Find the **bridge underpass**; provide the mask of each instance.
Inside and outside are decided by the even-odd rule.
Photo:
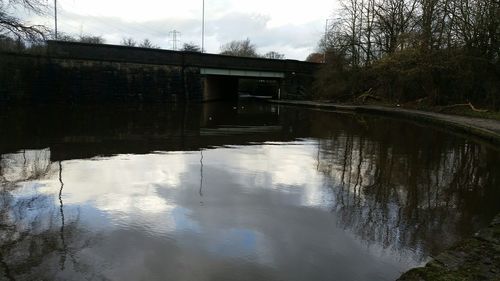
[[[277,85],[275,92],[271,92],[259,93],[262,95],[269,95],[279,99],[282,81],[286,77],[284,72],[257,71],[207,68],[200,68],[200,74],[202,78],[203,87],[202,98],[203,101],[219,100],[224,99],[235,99],[238,97],[240,89],[240,79],[261,81],[265,80],[275,82]]]

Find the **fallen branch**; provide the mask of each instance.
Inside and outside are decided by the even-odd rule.
[[[464,104],[456,104],[442,107],[440,110],[441,111],[442,111],[446,109],[457,107],[467,106],[471,108],[471,110],[475,111],[476,112],[482,112],[480,113],[488,112],[488,110],[482,109],[478,109],[473,106],[471,102]]]
[[[370,88],[370,89],[358,97],[357,99],[364,101],[362,102],[366,102],[366,100],[370,98],[371,99],[379,101],[381,100],[381,98],[377,96],[371,94],[372,90],[372,88]]]

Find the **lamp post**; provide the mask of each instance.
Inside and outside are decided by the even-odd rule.
[[[326,59],[327,45],[328,26],[328,21],[329,23],[330,19],[326,19],[325,26],[324,43],[324,50],[323,59],[323,63],[326,63]]]
[[[57,0],[54,0],[54,12],[55,28],[55,38],[57,41],[58,37],[58,32],[57,15]]]
[[[203,54],[205,52],[204,45],[205,26],[205,0],[203,0],[202,7],[202,43],[201,50]]]

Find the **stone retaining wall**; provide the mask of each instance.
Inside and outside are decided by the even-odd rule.
[[[7,53],[0,53],[0,79],[2,87],[0,89],[0,101],[14,103],[68,103],[79,102],[84,103],[125,101],[144,102],[172,102],[186,100],[199,100],[201,96],[201,86],[199,69],[195,67],[187,67],[130,63],[106,61],[94,61],[51,58],[44,56],[37,56]]]

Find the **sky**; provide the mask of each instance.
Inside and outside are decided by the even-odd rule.
[[[263,54],[269,51],[275,51],[285,54],[286,58],[303,60],[316,49],[317,44],[324,32],[325,20],[331,16],[338,5],[337,0],[318,0],[298,1],[276,0],[205,0],[205,51],[211,53],[218,53],[222,44],[235,40],[243,40],[249,38],[257,47],[258,52]],[[144,0],[140,1],[124,0],[58,0],[58,31],[71,35],[88,34],[102,36],[109,44],[119,44],[124,37],[133,37],[137,42],[147,38],[163,49],[173,49],[171,32],[175,30],[180,32],[178,47],[185,43],[194,43],[201,46],[202,0],[183,0],[179,1],[167,0]],[[25,15],[29,21],[44,24],[53,28],[53,12],[50,7],[45,16]]]

